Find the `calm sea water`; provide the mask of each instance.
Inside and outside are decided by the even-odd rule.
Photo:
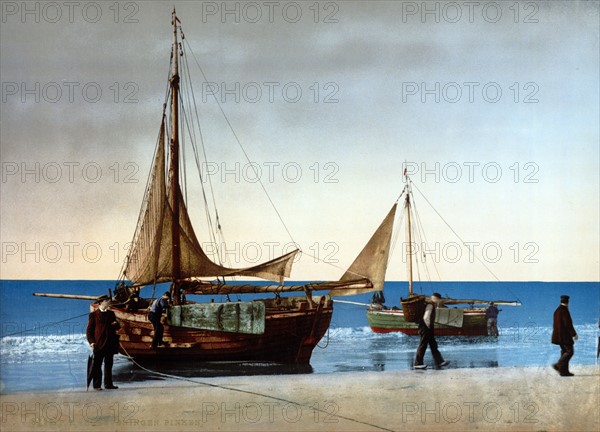
[[[499,321],[500,335],[499,339],[481,338],[438,338],[441,352],[454,368],[523,366],[547,366],[557,360],[559,348],[550,343],[552,316],[562,294],[571,295],[570,310],[580,338],[576,343],[572,365],[595,364],[599,331],[598,322],[600,315],[600,283],[474,282],[439,282],[418,284],[416,291],[428,294],[437,290],[445,297],[505,300],[520,300],[524,305],[520,307],[501,306]],[[81,388],[85,387],[85,364],[90,351],[84,335],[89,305],[88,301],[32,297],[33,292],[97,295],[107,293],[115,284],[111,281],[0,281],[0,391],[4,393],[13,391]],[[314,351],[310,368],[297,369],[270,364],[242,363],[216,363],[164,365],[150,365],[153,369],[175,375],[203,377],[210,376],[259,374],[356,372],[410,369],[419,339],[401,334],[375,334],[368,328],[364,307],[337,302],[329,331]],[[161,379],[138,368],[122,356],[115,358],[115,381],[120,384]],[[387,305],[398,305],[400,296],[406,295],[407,285],[403,282],[387,282],[385,289]],[[341,299],[369,303],[370,294]],[[432,365],[433,361],[428,352],[425,361]],[[241,298],[249,299],[261,297],[252,295]],[[215,301],[225,301],[217,295]],[[156,294],[165,291],[163,286]],[[203,299],[195,295],[194,300]]]

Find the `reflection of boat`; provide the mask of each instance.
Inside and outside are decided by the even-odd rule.
[[[416,234],[420,234],[421,229],[416,233],[411,223],[411,215],[414,211],[411,205],[412,191],[410,178],[406,176],[407,183],[404,189],[407,232],[408,280],[408,298],[401,301],[402,309],[395,307],[390,309],[383,305],[383,295],[375,294],[373,302],[367,312],[368,323],[373,331],[378,333],[401,332],[410,335],[417,335],[418,327],[417,321],[422,315],[415,312],[416,318],[407,318],[411,308],[429,301],[428,297],[413,293],[413,258],[413,242]],[[436,334],[442,336],[487,336],[487,329],[486,308],[473,306],[477,304],[489,304],[491,300],[461,299],[443,299],[444,305],[457,304],[465,304],[469,307],[451,308],[441,307],[436,310]],[[515,301],[498,301],[494,300],[494,304],[511,305],[521,305]]]
[[[200,245],[188,213],[187,189],[181,187],[187,185],[186,164],[180,154],[180,142],[191,143],[194,156],[200,155],[194,137],[202,137],[191,84],[183,35],[179,19],[172,13],[173,36],[170,74],[154,158],[132,244],[112,301],[111,307],[121,325],[120,334],[121,353],[135,358],[171,361],[191,360],[208,361],[266,361],[307,364],[314,348],[329,327],[334,305],[328,295],[312,296],[314,290],[368,290],[383,282],[387,261],[387,250],[393,217],[389,218],[340,281],[314,283],[292,286],[283,285],[284,278],[289,277],[293,263],[299,251],[295,250],[274,259],[251,267],[234,269],[212,261]],[[169,282],[174,305],[168,309],[163,339],[167,342],[167,347],[151,348],[153,327],[147,318],[147,309],[151,300],[140,297],[140,288]],[[215,303],[198,303],[186,300],[189,295],[223,295],[273,292],[274,298],[246,301]],[[207,217],[206,229],[215,238],[222,233],[214,198],[208,200],[201,172],[200,177]],[[276,285],[237,285],[225,282],[225,278],[234,276],[253,277],[275,281]],[[96,297],[44,294],[53,297],[92,299]],[[304,296],[282,297],[281,293],[294,291],[304,292]],[[93,311],[99,306],[94,302],[89,309]],[[179,73],[180,61],[183,72]]]

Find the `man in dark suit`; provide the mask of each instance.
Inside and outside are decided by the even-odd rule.
[[[574,328],[568,306],[570,297],[564,294],[561,298],[561,303],[555,311],[553,318],[553,330],[551,342],[561,347],[561,356],[557,363],[552,366],[562,376],[573,376],[574,374],[569,371],[569,362],[574,353],[574,341],[579,338]]]
[[[105,389],[117,389],[118,387],[113,384],[112,375],[113,357],[118,351],[118,336],[116,333],[120,326],[113,311],[109,311],[109,300],[104,300],[94,312],[90,313],[86,333],[87,339],[94,353],[92,368],[93,386],[95,390],[101,390],[102,372],[101,368],[104,361],[104,385]]]
[[[428,345],[429,345],[431,352],[438,367],[448,366],[448,362],[444,360],[438,349],[437,341],[435,340],[434,331],[435,316],[437,307],[442,305],[441,295],[438,293],[433,293],[431,297],[431,302],[427,304],[424,314],[419,324],[418,333],[420,336],[420,342],[417,351],[414,366],[415,369],[426,369],[427,367],[423,362],[424,356]]]

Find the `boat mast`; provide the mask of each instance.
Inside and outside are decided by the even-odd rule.
[[[407,229],[408,251],[408,272],[409,292],[409,296],[413,296],[413,281],[412,250],[411,227],[410,204],[410,179],[407,178],[409,183],[407,184],[406,193],[405,203],[407,218]]]
[[[172,228],[172,274],[173,280],[171,288],[172,299],[175,305],[180,304],[179,282],[180,276],[180,259],[181,255],[180,244],[180,232],[179,215],[180,211],[179,194],[179,140],[178,117],[179,82],[178,59],[177,16],[174,8],[172,16],[173,34],[173,41],[172,54],[173,66],[172,75],[170,80],[171,92],[171,127],[170,150],[170,205],[173,213]]]

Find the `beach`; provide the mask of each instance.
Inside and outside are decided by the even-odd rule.
[[[238,431],[367,431],[388,430],[466,431],[479,430],[510,431],[600,431],[599,406],[600,374],[598,366],[573,365],[574,377],[561,377],[549,367],[474,368],[437,370],[264,376],[223,377],[169,381],[167,386],[161,381],[119,384],[119,390],[88,391],[84,389],[53,392],[1,394],[2,416],[2,431],[91,431],[202,430]]]

